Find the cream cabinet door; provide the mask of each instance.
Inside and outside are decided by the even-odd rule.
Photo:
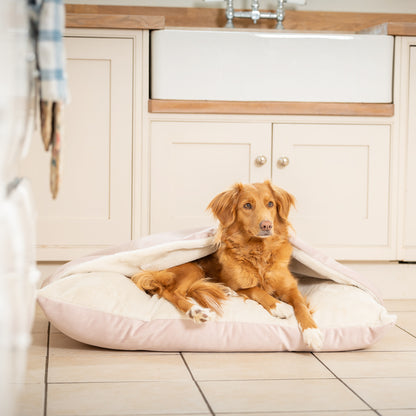
[[[297,200],[297,209],[292,211],[291,221],[299,237],[324,250],[329,254],[339,259],[362,260],[391,259],[394,255],[390,233],[389,201],[390,179],[390,126],[384,125],[317,124],[277,124],[273,130],[273,182],[294,194]]]
[[[271,125],[266,123],[170,122],[151,122],[151,167],[150,232],[154,233],[210,225],[214,223],[206,208],[215,195],[229,188],[234,183],[240,181],[244,183],[262,181],[270,177]],[[266,156],[258,164],[257,156]]]
[[[63,149],[62,153],[63,175],[58,198],[52,201],[49,189],[49,174],[50,154],[43,150],[40,137],[34,138],[23,174],[29,177],[33,185],[38,215],[38,256],[40,260],[65,260],[94,250],[131,239],[131,183],[132,137],[133,39],[66,37],[65,42],[69,84],[71,99],[65,109]]]
[[[407,138],[404,145],[405,150],[403,155],[405,160],[404,167],[403,199],[401,206],[402,225],[401,236],[401,241],[399,245],[399,260],[412,261],[416,261],[416,161],[416,81],[416,46],[410,46],[409,83],[407,122]]]

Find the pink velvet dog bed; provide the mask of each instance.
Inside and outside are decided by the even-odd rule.
[[[287,319],[280,319],[272,316],[256,302],[238,297],[230,297],[223,305],[224,314],[215,320],[202,324],[196,324],[163,298],[148,295],[139,289],[127,278],[141,269],[159,270],[203,257],[215,251],[213,240],[214,228],[186,232],[168,233],[151,236],[86,257],[72,261],[62,267],[46,280],[38,293],[38,302],[53,325],[67,335],[81,342],[101,347],[125,350],[187,351],[307,351],[294,316]],[[292,236],[293,251],[291,269],[298,278],[300,290],[307,298],[314,313],[314,318],[324,336],[323,351],[335,351],[359,349],[367,347],[378,341],[387,329],[395,323],[395,317],[387,312],[375,290],[360,276],[297,238]]]

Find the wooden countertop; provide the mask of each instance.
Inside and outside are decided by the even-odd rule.
[[[148,15],[116,14],[88,13],[70,13],[66,12],[66,28],[95,28],[118,29],[163,29],[165,26],[165,20],[164,16],[158,15]]]
[[[300,102],[232,101],[161,100],[149,99],[149,112],[154,113],[207,114],[230,114],[265,115],[303,115],[326,116],[361,116],[388,117],[394,115],[394,104],[390,103],[343,103],[321,102]]]
[[[66,27],[71,28],[157,29],[168,27],[184,27],[219,28],[224,27],[226,21],[224,9],[208,8],[150,7],[134,6],[75,5],[74,5],[66,4]],[[285,28],[289,30],[306,31],[336,31],[362,33],[383,33],[391,35],[410,36],[416,36],[416,14],[355,13],[348,12],[333,12],[299,11],[287,10],[284,22]],[[273,29],[275,21],[263,19],[255,25],[248,19],[235,19],[236,28],[250,28]]]

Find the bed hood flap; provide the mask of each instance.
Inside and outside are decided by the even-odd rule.
[[[140,269],[147,270],[161,270],[201,258],[216,251],[215,237],[216,227],[210,227],[169,233],[157,234],[131,241],[122,245],[112,247],[82,258],[74,260],[64,265],[44,281],[42,287],[46,286],[53,282],[79,273],[100,272],[113,272],[118,273],[122,276],[130,277]],[[291,236],[290,240],[293,247],[292,260],[289,268],[295,275],[330,280],[339,283],[358,287],[372,295],[377,301],[382,302],[379,294],[375,288],[361,276],[295,236]]]

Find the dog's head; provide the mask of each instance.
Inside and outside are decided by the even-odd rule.
[[[271,184],[269,180],[264,182],[244,185],[240,183],[235,184],[230,190],[221,193],[212,200],[208,207],[219,221],[223,230],[231,227],[237,231],[244,233],[249,237],[266,238],[278,234],[287,233],[287,229],[289,225],[288,218],[290,208],[295,202],[294,197],[284,190]]]

